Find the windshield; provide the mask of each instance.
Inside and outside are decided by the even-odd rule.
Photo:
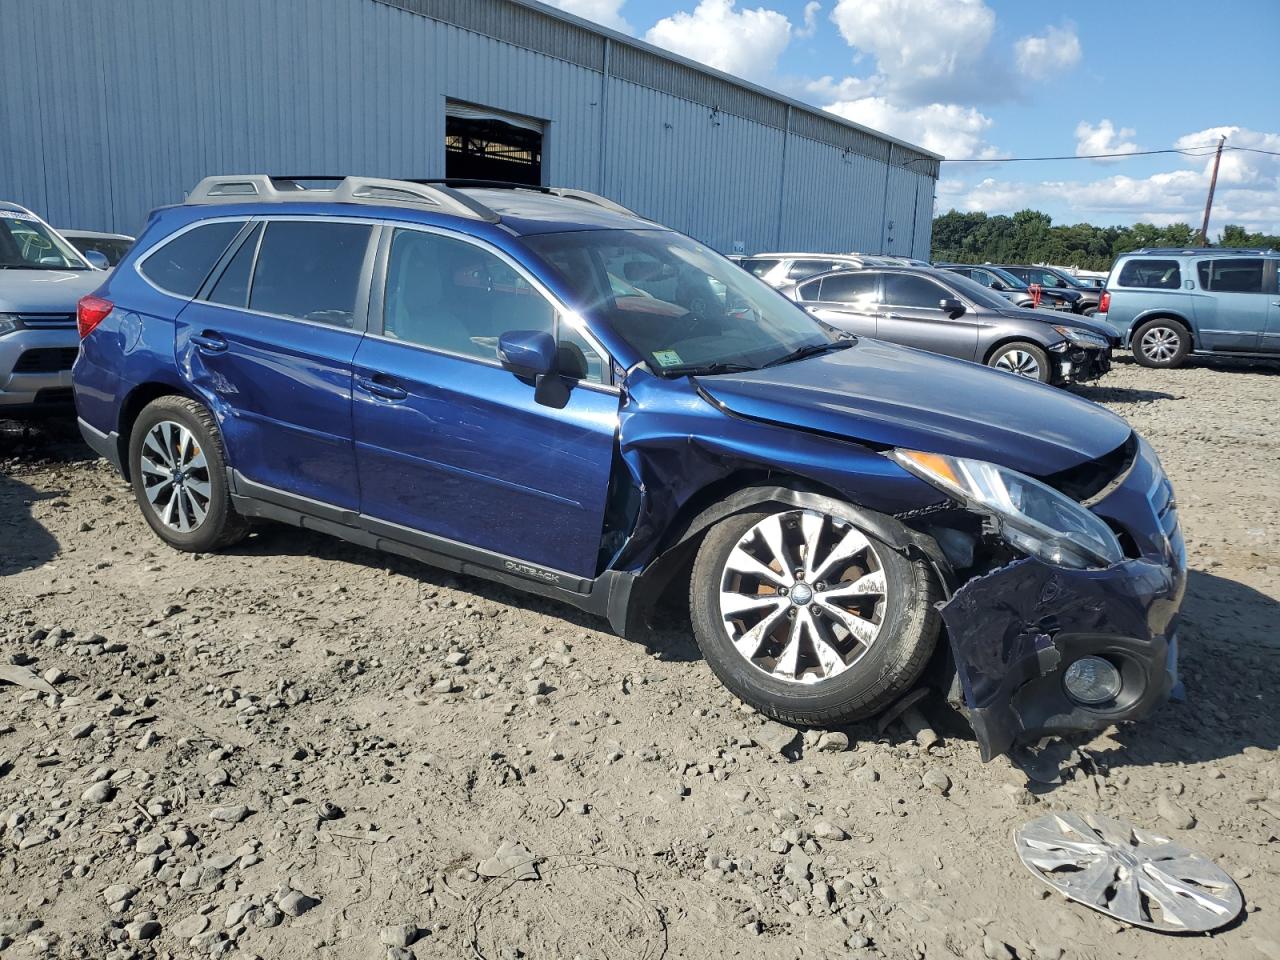
[[[1018,277],[1013,274],[998,267],[984,266],[979,269],[985,270],[997,277],[1009,290],[1024,290],[1028,289],[1028,284]]]
[[[654,372],[664,375],[725,372],[759,368],[811,348],[816,351],[830,346],[839,338],[766,284],[708,248],[675,232],[651,230],[593,230],[528,237],[524,242],[554,268],[574,294],[575,307],[601,325],[607,326],[640,353]]]
[[[969,299],[982,306],[998,310],[1005,310],[1011,307],[1010,301],[994,291],[980,283],[965,276],[945,271],[945,281],[955,289]]]
[[[0,210],[0,269],[33,269],[82,270],[90,268],[73,249],[39,220],[31,215],[18,211]]]

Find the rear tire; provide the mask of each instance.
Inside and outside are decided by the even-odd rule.
[[[1014,342],[1002,346],[992,353],[987,362],[988,366],[1014,375],[1044,383],[1051,383],[1053,379],[1053,368],[1048,355],[1041,347],[1029,342]]]
[[[1157,318],[1143,323],[1133,333],[1130,344],[1135,360],[1141,365],[1152,368],[1172,369],[1181,366],[1191,349],[1190,331],[1181,323],[1173,319]]]
[[[838,725],[875,715],[896,701],[916,682],[935,647],[941,624],[935,606],[941,594],[925,562],[906,558],[861,529],[849,518],[810,509],[780,507],[734,515],[711,528],[694,561],[690,586],[691,619],[696,641],[714,673],[732,693],[764,714],[788,724]]]
[[[1081,311],[1081,315],[1088,317],[1092,317],[1097,313],[1099,308],[1096,306],[1087,306]]]
[[[215,418],[205,406],[185,397],[171,395],[158,398],[141,411],[130,434],[129,459],[131,482],[138,505],[152,530],[172,548],[190,552],[209,552],[232,544],[243,538],[249,530],[247,521],[236,512],[230,498],[223,443]]]

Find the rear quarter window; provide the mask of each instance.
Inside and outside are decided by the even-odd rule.
[[[1182,282],[1180,266],[1177,260],[1131,259],[1124,264],[1117,279],[1117,285],[1121,287],[1155,289],[1180,289]]]
[[[207,278],[229,244],[243,226],[245,221],[219,221],[199,225],[163,243],[153,252],[147,255],[139,267],[140,272],[155,285],[166,292],[185,298],[193,297]]]

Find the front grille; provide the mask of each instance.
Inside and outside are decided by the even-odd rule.
[[[19,313],[18,317],[22,325],[30,329],[42,330],[47,329],[72,329],[76,327],[76,313]]]
[[[1077,501],[1086,501],[1094,497],[1127,472],[1134,463],[1138,450],[1138,435],[1131,431],[1127,440],[1120,446],[1098,458],[1068,469],[1039,478],[1046,484]]]
[[[13,368],[13,373],[53,373],[71,369],[78,354],[77,348],[37,348],[24,351],[19,357]]]

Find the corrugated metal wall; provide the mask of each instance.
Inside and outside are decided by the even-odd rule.
[[[26,204],[58,226],[137,232],[151,207],[177,201],[202,177],[213,172],[430,177],[444,175],[444,102],[450,98],[536,118],[546,123],[543,165],[546,182],[594,189],[727,252],[738,241],[749,251],[774,248],[928,254],[936,162],[894,163],[889,142],[707,74],[699,103],[696,70],[529,8],[486,0],[113,0],[0,0],[0,29],[7,55],[0,59],[0,197]],[[49,83],[47,65],[68,67],[71,83]]]

